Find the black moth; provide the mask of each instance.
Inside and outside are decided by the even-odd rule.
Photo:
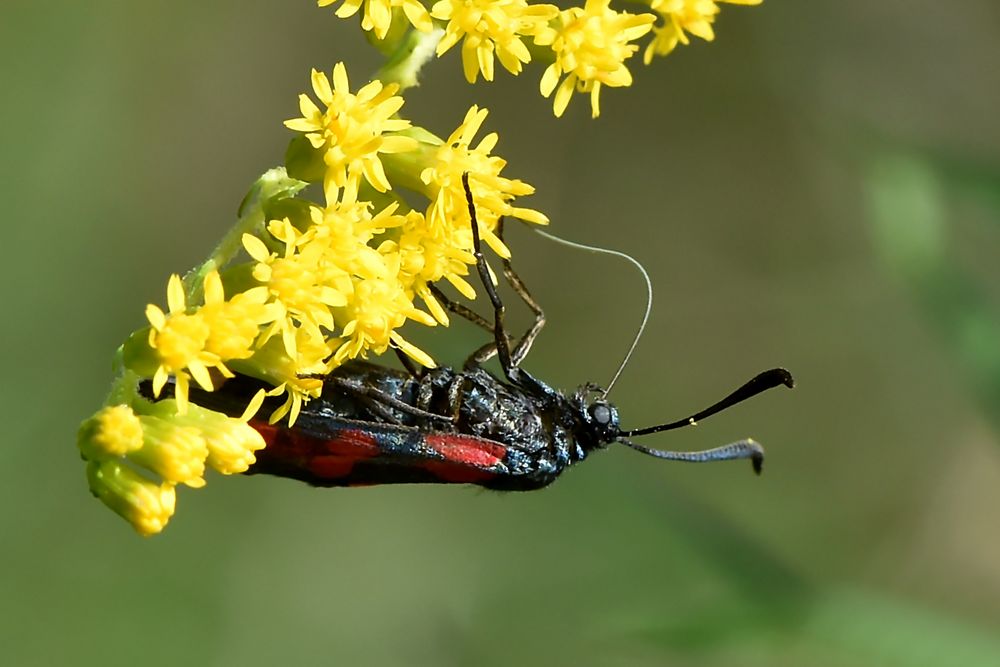
[[[595,384],[585,384],[568,396],[554,389],[519,367],[545,322],[544,313],[506,259],[503,264],[505,278],[535,315],[533,325],[514,342],[503,325],[504,307],[492,281],[482,250],[474,203],[467,174],[463,178],[471,218],[477,271],[494,310],[492,323],[432,287],[436,298],[450,311],[492,332],[493,340],[472,354],[461,370],[445,367],[421,371],[400,353],[407,372],[353,360],[324,377],[322,396],[305,404],[294,426],[255,419],[250,422],[268,442],[247,474],[271,474],[303,480],[317,486],[358,486],[393,483],[469,483],[496,490],[531,490],[547,486],[568,467],[585,459],[592,452],[618,442],[653,457],[678,461],[699,462],[749,458],[759,474],[765,453],[759,444],[750,439],[699,452],[664,451],[635,444],[628,438],[685,427],[777,385],[794,386],[790,372],[780,368],[763,372],[713,406],[682,420],[630,431],[620,428],[618,411]],[[238,416],[261,383],[238,375],[214,392],[191,391],[194,402]],[[480,364],[496,355],[504,377],[496,377]]]

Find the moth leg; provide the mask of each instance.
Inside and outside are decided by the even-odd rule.
[[[503,273],[505,278],[515,292],[534,314],[533,322],[518,341],[511,355],[513,364],[519,366],[529,352],[534,341],[546,323],[544,312],[540,305],[533,297],[525,284],[513,268],[510,260],[505,258],[503,262]],[[493,328],[482,316],[461,304],[452,301],[435,287],[431,286],[435,296],[439,298],[448,310],[465,318],[480,327],[492,332]],[[496,343],[491,341],[478,349],[471,355],[465,364],[466,368],[484,363],[496,354]],[[504,218],[500,217],[496,234],[502,241],[504,237],[503,232]]]
[[[520,370],[513,361],[509,344],[509,338],[503,325],[504,305],[492,281],[489,269],[482,251],[479,229],[472,192],[469,183],[469,175],[467,171],[462,175],[462,179],[470,215],[473,238],[474,254],[480,279],[493,306],[494,312],[494,321],[493,325],[494,343],[502,371],[509,381],[518,385],[521,377]],[[474,360],[480,352],[485,352],[487,348],[482,348],[473,355]]]
[[[493,327],[487,320],[473,310],[462,304],[454,301],[445,294],[435,285],[432,283],[428,285],[431,292],[438,301],[442,303],[443,307],[447,310],[465,319],[491,333],[493,332]]]
[[[402,425],[403,422],[390,409],[386,407],[380,402],[374,399],[364,396],[358,396],[357,399],[364,404],[367,409],[383,421],[391,424]]]
[[[503,258],[503,273],[509,284],[531,311],[534,315],[534,321],[518,342],[512,353],[512,360],[514,364],[519,366],[529,352],[534,341],[546,323],[546,319],[542,307],[532,296],[524,283],[514,270],[509,258]],[[503,230],[504,220],[502,216],[498,222],[497,236],[503,241]]]
[[[429,411],[433,398],[434,382],[432,377],[428,376],[424,376],[419,382],[417,390],[416,404],[418,408],[425,411]]]
[[[514,364],[519,366],[528,353],[535,339],[546,323],[545,315],[540,305],[532,296],[523,281],[514,270],[509,259],[503,259],[503,273],[506,280],[534,315],[534,321],[518,342],[511,356]],[[429,284],[430,291],[445,309],[493,334],[494,328],[485,318],[466,306],[451,299],[434,284]],[[468,359],[465,365],[467,367],[484,363],[496,354],[496,344],[491,341],[474,352]],[[502,216],[498,222],[497,236],[503,241],[503,220]],[[409,369],[413,364],[408,359],[404,361]]]
[[[461,375],[456,375],[449,385],[447,395],[453,423],[457,423],[459,419],[462,404],[462,400],[465,387],[465,378]]]
[[[373,400],[406,414],[426,419],[451,422],[453,417],[436,414],[405,402],[377,389],[357,384],[341,378],[327,377],[326,381],[339,387],[357,396]]]

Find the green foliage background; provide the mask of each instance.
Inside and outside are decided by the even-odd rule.
[[[999,11],[992,1],[876,3],[861,0],[769,1],[758,9],[723,8],[715,45],[698,43],[646,68],[635,62],[633,89],[605,92],[596,123],[581,99],[558,121],[537,93],[537,72],[471,89],[462,82],[456,53],[432,65],[404,108],[414,122],[446,135],[473,102],[487,105],[511,173],[539,187],[531,205],[548,213],[561,236],[632,252],[650,268],[657,292],[651,327],[614,394],[628,427],[675,418],[709,403],[765,366],[787,365],[800,381],[795,393],[777,391],[686,431],[648,439],[647,444],[695,450],[752,434],[768,446],[767,473],[757,480],[745,465],[689,466],[657,462],[623,449],[605,452],[543,492],[512,496],[444,486],[315,491],[284,479],[213,477],[205,490],[180,492],[178,513],[164,535],[144,540],[89,496],[73,443],[78,422],[98,406],[109,383],[112,351],[142,320],[146,302],[163,302],[167,276],[197,263],[231,222],[244,191],[259,173],[280,161],[309,68],[346,60],[357,84],[378,65],[357,29],[306,2],[4,2],[0,10],[0,191],[3,197],[2,457],[0,659],[8,665],[309,664],[819,666],[1000,665],[1000,243]],[[643,304],[641,281],[624,264],[559,248],[515,228],[511,237],[517,263],[551,319],[527,366],[560,387],[608,379],[629,341]],[[413,335],[440,360],[455,364],[482,339],[470,326]]]

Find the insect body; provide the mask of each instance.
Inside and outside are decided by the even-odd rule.
[[[618,412],[598,387],[587,383],[571,394],[562,394],[519,367],[545,321],[542,311],[505,260],[504,276],[535,314],[535,322],[519,340],[513,343],[503,324],[504,309],[482,254],[468,175],[464,179],[471,218],[477,269],[495,311],[492,323],[436,291],[435,296],[450,310],[493,332],[493,341],[474,353],[461,370],[450,368],[400,371],[357,360],[348,362],[324,378],[323,394],[304,406],[294,426],[257,419],[250,421],[268,443],[248,472],[296,478],[318,486],[355,486],[391,483],[468,483],[498,490],[533,490],[550,484],[564,469],[585,459],[592,452],[618,442],[655,457],[692,462],[749,458],[760,473],[764,450],[752,439],[701,452],[677,452],[652,449],[631,442],[628,438],[686,426],[779,384],[793,386],[792,375],[782,368],[763,372],[722,401],[684,420],[638,430],[621,430]],[[213,393],[192,391],[195,402],[237,416],[260,385],[248,378],[238,376]],[[504,376],[498,378],[480,365],[495,354]]]

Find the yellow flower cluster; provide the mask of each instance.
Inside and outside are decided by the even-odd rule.
[[[443,35],[437,43],[436,54],[441,56],[460,42],[464,76],[472,84],[480,74],[489,82],[494,78],[496,58],[511,74],[518,75],[534,56],[549,64],[541,77],[540,91],[547,98],[554,92],[553,111],[557,117],[563,114],[574,92],[590,93],[592,116],[599,116],[599,97],[602,87],[631,86],[632,76],[624,63],[638,51],[637,40],[652,32],[644,53],[644,62],[648,64],[655,55],[667,55],[680,43],[689,44],[688,33],[709,41],[715,37],[712,27],[721,2],[746,5],[760,4],[763,0],[641,0],[652,11],[636,14],[612,9],[610,0],[585,0],[583,6],[575,6],[562,10],[553,4],[531,4],[525,0],[437,0],[428,11],[418,0],[365,0],[361,23],[364,30],[373,32],[380,41],[396,33],[397,17],[421,33],[431,33],[436,22],[443,27]],[[335,13],[341,17],[354,16],[361,8],[361,0],[344,0]],[[320,7],[333,4],[337,0],[317,0]]]
[[[149,535],[160,532],[174,512],[176,499],[175,485],[182,484],[195,488],[203,486],[206,465],[224,474],[243,473],[255,462],[254,452],[265,447],[264,438],[241,418],[234,418],[190,404],[182,414],[177,400],[169,399],[153,403],[136,398],[131,405],[120,404],[104,407],[82,424],[78,436],[78,447],[87,464],[87,476],[91,492],[129,522],[140,534]]]
[[[285,123],[306,140],[292,143],[305,179],[322,186],[323,204],[290,197],[261,203],[261,210],[281,210],[280,216],[262,215],[259,225],[243,230],[238,241],[250,261],[231,261],[235,257],[213,257],[203,279],[170,277],[166,312],[152,304],[145,309],[150,326],[132,335],[123,347],[124,379],[132,383],[82,426],[78,438],[92,492],[144,534],[159,532],[174,511],[176,484],[201,487],[207,466],[225,474],[246,471],[265,442],[248,423],[268,396],[286,395],[284,403],[269,415],[272,422],[286,417],[293,424],[303,403],[321,394],[322,376],[347,360],[397,349],[422,366],[434,366],[433,359],[399,333],[408,320],[429,326],[448,323],[447,313],[431,292],[431,285],[444,279],[470,300],[476,293],[465,277],[475,263],[470,215],[461,179],[468,173],[482,238],[504,258],[511,254],[494,231],[503,215],[545,225],[545,215],[513,204],[515,198],[533,193],[531,185],[501,175],[507,162],[492,153],[499,138],[493,133],[476,140],[488,111],[473,106],[446,142],[396,116],[403,104],[396,85],[373,81],[352,94],[344,64],[335,66],[332,79],[314,70],[311,91],[320,103],[303,94],[299,102],[301,116]],[[190,400],[194,385],[209,393],[237,373],[263,380],[274,388],[259,391],[242,416],[226,415],[199,406]],[[424,205],[414,206],[393,190],[394,183],[425,197]],[[143,378],[151,379],[146,390],[138,387]],[[160,398],[168,385],[173,396]]]

